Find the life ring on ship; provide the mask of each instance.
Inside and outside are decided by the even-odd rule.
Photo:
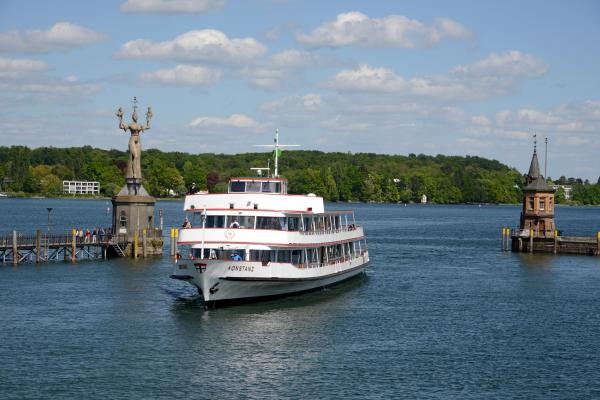
[[[233,239],[235,235],[235,232],[231,229],[226,229],[224,233],[225,238],[229,240]]]

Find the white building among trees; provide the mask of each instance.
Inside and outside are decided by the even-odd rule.
[[[68,181],[64,180],[63,183],[63,192],[67,194],[100,194],[100,186],[99,182],[95,181]]]

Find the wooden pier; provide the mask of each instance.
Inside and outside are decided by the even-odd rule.
[[[111,234],[98,235],[90,237],[80,237],[74,231],[68,234],[49,234],[38,230],[34,235],[24,235],[14,231],[9,236],[0,236],[0,263],[16,265],[25,262],[69,261],[74,262],[87,259],[100,259],[115,256],[129,256],[136,257],[156,254],[159,247],[162,255],[162,248],[163,242],[161,229],[153,230],[144,230],[134,236],[133,243],[128,239],[127,235]]]
[[[513,228],[502,227],[502,250],[505,251],[536,253],[567,254],[574,254],[600,256],[600,232],[594,237],[561,236],[556,229],[552,237],[536,236],[534,229],[528,230],[530,231]]]

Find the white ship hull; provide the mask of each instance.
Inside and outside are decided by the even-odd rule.
[[[363,255],[352,259],[328,265],[302,268],[288,263],[271,263],[264,265],[259,262],[216,260],[182,260],[175,265],[172,278],[183,280],[197,287],[205,302],[209,303],[231,301],[241,301],[289,294],[306,291],[334,284],[354,276],[364,271],[370,262],[366,251]]]

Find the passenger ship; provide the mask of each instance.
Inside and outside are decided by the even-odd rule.
[[[177,243],[179,248],[171,277],[188,282],[196,287],[207,305],[219,302],[244,301],[306,291],[333,284],[363,272],[370,262],[363,228],[357,225],[352,211],[325,211],[323,199],[313,194],[293,195],[287,193],[288,180],[277,176],[278,139],[276,135],[275,144],[275,174],[270,177],[230,178],[227,193],[216,194],[204,192],[186,195],[184,206],[188,220],[187,227],[180,229]]]

